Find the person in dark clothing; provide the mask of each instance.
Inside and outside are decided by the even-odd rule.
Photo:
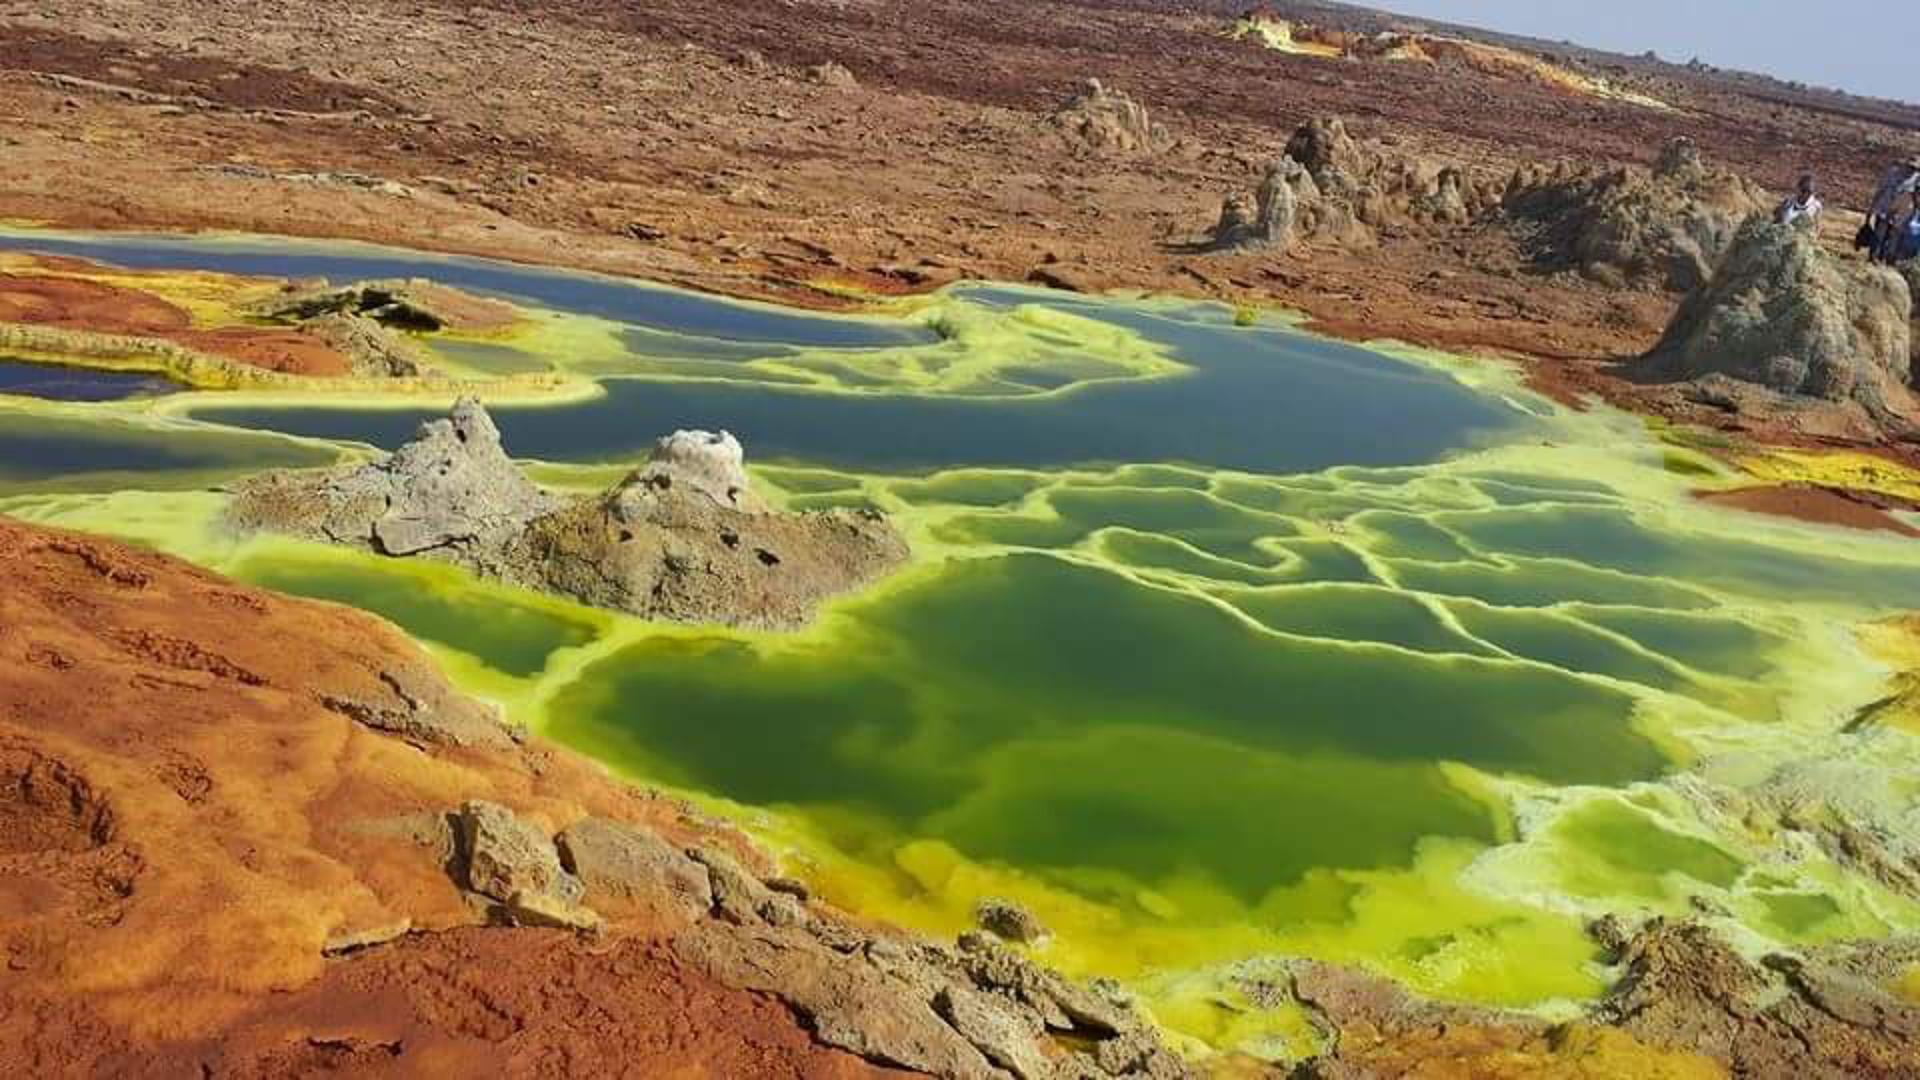
[[[1893,262],[1896,249],[1898,227],[1902,219],[1902,200],[1920,190],[1920,154],[1892,167],[1884,175],[1868,208],[1867,223],[1875,239],[1868,254],[1874,262]]]
[[[1920,185],[1912,193],[1911,204],[1904,217],[1893,229],[1884,261],[1890,264],[1900,263],[1920,257]]]

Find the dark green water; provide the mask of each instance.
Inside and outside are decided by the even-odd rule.
[[[450,572],[429,576],[364,565],[341,566],[324,561],[264,560],[235,567],[235,576],[268,589],[361,607],[406,628],[415,637],[450,647],[484,659],[489,666],[513,677],[538,675],[556,651],[592,641],[595,627],[469,589],[462,591],[462,576]]]
[[[1148,881],[1191,870],[1229,883],[1249,901],[1315,867],[1393,865],[1407,860],[1417,839],[1436,834],[1492,839],[1489,814],[1445,783],[1433,765],[1442,758],[1561,783],[1618,783],[1657,774],[1664,758],[1626,725],[1630,702],[1622,695],[1547,671],[1460,657],[1421,657],[1361,645],[1266,636],[1195,597],[1129,586],[1112,572],[1031,554],[970,562],[862,612],[827,666],[810,655],[718,642],[642,646],[604,662],[563,693],[551,711],[556,735],[595,744],[625,743],[623,756],[659,762],[684,785],[761,803],[828,804],[849,800],[913,835],[941,835],[972,854],[1030,867],[1102,866]],[[1317,814],[1341,823],[1338,831],[1283,827]]]

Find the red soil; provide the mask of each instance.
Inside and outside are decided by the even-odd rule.
[[[1835,525],[1859,530],[1892,532],[1907,537],[1920,537],[1920,530],[1894,517],[1883,508],[1866,501],[1853,493],[1808,486],[1746,487],[1730,491],[1698,492],[1696,497],[1711,504],[1820,524]]]
[[[110,334],[156,336],[188,328],[192,322],[185,311],[159,297],[132,289],[68,277],[0,274],[0,321],[32,324]]]
[[[188,313],[163,298],[137,289],[65,276],[0,273],[0,321],[106,334],[160,339],[269,371],[316,376],[342,376],[352,373],[348,359],[336,349],[294,329],[241,327],[193,330]],[[62,267],[92,266],[77,260],[65,260]]]

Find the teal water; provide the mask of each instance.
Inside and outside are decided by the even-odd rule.
[[[759,460],[796,460],[861,470],[914,471],[965,466],[1052,466],[1138,462],[1170,462],[1288,474],[1340,464],[1386,465],[1420,462],[1522,429],[1528,418],[1506,404],[1473,392],[1445,375],[1353,347],[1281,329],[1250,329],[1174,314],[1142,316],[1124,313],[1122,305],[1081,304],[1076,308],[1095,319],[1125,326],[1169,348],[1192,372],[1169,378],[1094,384],[1058,396],[1006,401],[901,394],[859,395],[713,381],[608,380],[601,400],[562,407],[502,407],[494,414],[515,453],[547,460],[577,462],[621,461],[643,456],[656,433],[689,426],[732,431]],[[428,412],[327,408],[231,408],[208,405],[195,414],[218,423],[394,447],[409,437]]]
[[[87,370],[13,361],[0,356],[0,394],[64,401],[106,401],[158,396],[179,390],[180,386],[167,379],[136,373]]]
[[[301,444],[270,433],[212,428],[156,429],[108,417],[86,418],[70,415],[40,415],[28,409],[0,409],[0,489],[56,486],[94,490],[117,487],[170,489],[195,486],[275,468],[304,468],[330,464],[338,454],[327,447]]]
[[[598,316],[672,332],[731,341],[847,348],[893,346],[933,341],[935,336],[925,329],[871,320],[817,318],[767,307],[737,304],[695,293],[585,273],[552,271],[498,261],[452,256],[431,256],[368,245],[326,244],[288,239],[271,242],[140,234],[79,235],[0,231],[0,248],[81,257],[130,268],[199,270],[288,278],[322,277],[338,282],[374,278],[421,277],[478,292],[526,301],[551,309]]]
[[[516,454],[555,462],[611,462],[642,457],[657,434],[683,427],[726,429],[740,437],[759,461],[800,460],[858,469],[924,470],[965,465],[1028,466],[1159,461],[1291,473],[1339,464],[1413,464],[1514,432],[1527,418],[1509,405],[1469,390],[1447,376],[1362,349],[1279,328],[1242,329],[1217,305],[1156,308],[999,287],[965,286],[949,294],[964,304],[995,311],[1040,304],[1136,333],[1192,368],[1178,377],[1093,383],[1058,395],[1007,401],[907,393],[857,395],[719,378],[689,381],[610,378],[600,400],[558,407],[500,407],[495,415]],[[333,278],[420,276],[538,303],[557,311],[625,322],[629,347],[709,364],[707,375],[724,376],[729,363],[804,347],[883,348],[937,340],[933,330],[897,321],[810,316],[595,276],[555,272],[478,259],[427,256],[356,246],[353,255],[292,241],[277,249],[216,240],[123,236],[88,238],[36,236],[11,242],[29,250],[85,256],[131,266]],[[195,413],[222,424],[392,447],[408,438],[430,411],[347,408],[228,408],[209,403]],[[493,346],[455,343],[438,346],[480,369],[506,374],[528,369],[525,357]],[[1024,374],[1028,385],[1044,390],[1057,375],[1037,370]],[[850,367],[839,372],[844,383],[862,377]]]

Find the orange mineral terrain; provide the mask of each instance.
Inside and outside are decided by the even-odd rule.
[[[77,261],[26,259],[16,260],[0,280],[0,323],[169,343],[262,370],[298,375],[343,376],[351,372],[350,360],[337,348],[296,330],[253,327],[196,328],[188,311],[166,298],[133,285],[90,280],[85,274],[91,268]]]
[[[639,794],[564,751],[515,741],[493,711],[450,690],[417,647],[380,622],[344,608],[271,596],[172,561],[95,540],[0,523],[0,557],[10,580],[0,604],[0,891],[6,964],[0,983],[0,1068],[15,1076],[181,1075],[290,1076],[322,1072],[539,1075],[862,1076],[877,1071],[854,1056],[819,1045],[785,1005],[702,972],[671,944],[701,916],[663,883],[627,890],[607,938],[589,944],[565,929],[493,926],[492,901],[461,886],[454,821],[465,803],[482,799],[547,830],[585,820],[642,834],[667,858],[693,843],[741,852],[738,839],[694,820],[676,805]]]

